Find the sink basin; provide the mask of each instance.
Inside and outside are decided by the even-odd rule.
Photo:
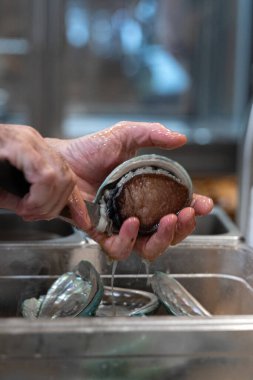
[[[20,317],[20,306],[24,299],[45,293],[52,282],[62,273],[72,269],[80,260],[89,260],[101,274],[105,285],[110,285],[111,281],[112,266],[98,245],[78,231],[60,221],[54,221],[50,228],[48,223],[31,224],[27,236],[20,232],[24,222],[19,220],[20,225],[15,229],[14,216],[4,233],[0,232],[0,378],[6,380],[79,380],[84,378],[88,380],[128,380],[133,379],[158,380],[177,379],[181,380],[214,379],[228,380],[240,378],[247,380],[251,380],[253,371],[253,250],[242,242],[239,233],[229,220],[221,219],[221,215],[216,208],[211,215],[199,219],[195,234],[189,237],[175,247],[171,247],[149,267],[150,276],[156,270],[170,273],[211,313],[213,317],[176,317],[168,314],[161,306],[154,315],[142,317],[81,318],[31,321]],[[137,254],[133,252],[128,260],[117,264],[114,286],[150,291],[145,266]],[[1,215],[0,220],[4,229],[7,219]],[[35,233],[29,234],[35,226],[39,229]],[[9,229],[17,232],[9,234]]]
[[[1,209],[0,214],[0,275],[10,275],[21,274],[25,275],[32,274],[40,275],[52,273],[54,274],[57,267],[57,273],[62,273],[65,268],[65,260],[68,260],[69,255],[79,250],[85,243],[85,236],[83,232],[79,231],[66,222],[56,219],[49,221],[25,222],[23,219],[12,213]]]
[[[0,246],[4,244],[13,244],[26,245],[30,243],[36,244],[51,245],[57,243],[57,244],[76,243],[83,239],[83,233],[73,228],[70,224],[59,219],[47,221],[26,222],[22,218],[11,212],[4,210],[0,210]]]
[[[244,280],[240,277],[221,274],[175,274],[173,277],[179,281],[212,315],[253,315],[253,288]],[[34,297],[39,299],[39,296],[44,295],[58,276],[4,276],[0,278],[0,318],[15,317],[22,317],[21,310],[22,302],[26,299]],[[115,287],[130,289],[147,291],[153,293],[148,284],[146,275],[119,275],[115,275],[114,284]],[[160,315],[168,316],[168,312],[162,305],[152,315]],[[102,276],[104,285],[111,286],[111,275]]]
[[[213,315],[212,317],[177,317],[166,314],[161,307],[155,315],[143,317],[79,318],[50,321],[46,320],[30,321],[20,318],[20,306],[22,299],[43,293],[57,276],[47,275],[41,276],[31,275],[0,276],[0,369],[1,379],[14,380],[44,380],[49,379],[78,380],[82,378],[93,380],[107,379],[124,380],[137,379],[164,380],[175,378],[183,380],[210,379],[232,380],[238,377],[251,380],[253,371],[252,357],[253,353],[253,305],[253,250],[242,243],[234,244],[221,244],[212,239],[212,243],[203,245],[191,242],[172,247],[150,267],[150,273],[157,269],[172,273]],[[115,286],[149,289],[145,272],[145,267],[137,255],[133,254],[127,261],[118,264],[115,277]],[[102,274],[104,284],[111,284],[111,267],[97,245],[93,244],[85,244],[79,252],[68,252],[68,267],[74,265],[80,258],[92,261]],[[45,256],[50,258],[50,251],[46,250]]]
[[[198,217],[196,220],[196,226],[195,230],[192,234],[188,239],[196,238],[197,237],[204,240],[208,236],[213,236],[219,239],[221,238],[223,239],[225,238],[232,241],[241,238],[241,234],[238,228],[235,224],[221,207],[215,206],[210,214],[203,217]]]

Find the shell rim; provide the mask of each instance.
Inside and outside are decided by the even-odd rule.
[[[115,168],[105,179],[100,186],[96,194],[94,202],[98,203],[104,191],[105,187],[112,184],[117,181],[124,175],[128,172],[139,168],[145,166],[152,166],[167,170],[168,171],[182,182],[187,188],[189,192],[189,199],[193,198],[192,197],[193,188],[191,179],[188,173],[182,165],[175,161],[167,157],[161,155],[151,154],[142,155],[136,156],[122,163]]]

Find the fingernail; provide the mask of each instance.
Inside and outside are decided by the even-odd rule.
[[[135,238],[138,232],[138,227],[139,223],[137,219],[135,218],[134,217],[131,221],[131,222],[128,227],[128,229],[131,235]]]

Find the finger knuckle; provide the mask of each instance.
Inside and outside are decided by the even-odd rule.
[[[155,127],[160,129],[164,129],[165,128],[164,125],[158,122],[154,122],[153,125]]]
[[[32,137],[37,137],[35,138],[39,137],[42,138],[42,137],[38,131],[38,129],[37,131],[34,127],[28,126],[24,126],[24,131],[25,129],[26,134]]]
[[[46,184],[51,185],[49,184],[54,184],[57,180],[58,174],[57,176],[57,171],[55,171],[52,167],[48,166],[49,167],[44,168],[42,172],[42,177],[41,181]]]
[[[65,172],[64,175],[60,175],[57,180],[58,186],[60,187],[64,187],[69,189],[69,191],[72,191],[74,188],[76,184],[76,179],[72,173],[70,172],[72,171],[67,171],[69,172]]]

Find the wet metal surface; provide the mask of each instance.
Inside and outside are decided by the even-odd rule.
[[[180,380],[215,379],[229,380],[239,378],[246,380],[251,380],[253,371],[252,359],[253,351],[253,250],[241,242],[239,236],[231,230],[218,235],[200,235],[192,236],[177,246],[169,248],[167,252],[150,266],[150,276],[157,270],[172,274],[214,317],[177,317],[170,315],[160,306],[155,315],[135,318],[121,317],[109,318],[79,318],[50,321],[28,321],[20,316],[20,307],[22,299],[37,296],[48,289],[58,276],[72,268],[81,260],[89,260],[102,276],[104,285],[110,286],[112,267],[95,242],[78,239],[70,242],[66,236],[51,240],[18,242],[13,240],[0,242],[0,369],[1,379],[8,380],[59,380],[78,380],[82,378],[89,380],[99,380],[103,378],[113,380],[129,380],[135,378],[149,380],[176,378]],[[144,265],[138,256],[133,253],[127,262],[119,262],[116,270],[114,286],[131,288],[150,291]]]

